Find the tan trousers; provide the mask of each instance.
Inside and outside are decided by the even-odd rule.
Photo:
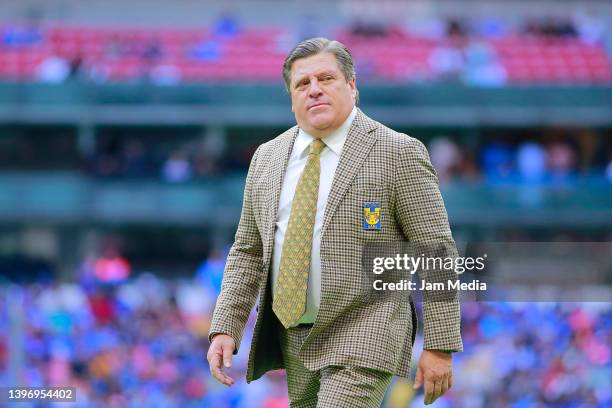
[[[295,408],[379,408],[392,378],[392,374],[367,368],[357,367],[329,366],[317,371],[309,371],[298,358],[299,350],[311,327],[300,327],[279,330],[279,338],[286,369],[290,407]]]

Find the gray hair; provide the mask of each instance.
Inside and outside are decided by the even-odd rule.
[[[293,64],[296,60],[309,57],[321,53],[327,52],[335,56],[339,66],[347,82],[356,78],[355,70],[352,55],[345,45],[338,41],[321,37],[317,37],[304,40],[295,46],[287,56],[283,64],[283,77],[287,92],[290,92],[291,71]],[[359,99],[359,95],[357,90],[356,99],[356,104]]]

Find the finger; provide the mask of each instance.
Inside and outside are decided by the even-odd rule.
[[[424,398],[425,404],[429,404],[434,401],[432,401],[434,389],[434,384],[431,375],[425,375],[424,387],[424,391],[425,395]]]
[[[413,387],[413,389],[417,389],[420,388],[423,382],[423,375],[421,370],[420,367],[417,367],[417,369],[415,377],[415,381]]]
[[[448,376],[442,381],[441,386],[441,395],[443,395],[447,392],[450,387],[449,386],[449,378]]]
[[[220,368],[221,364],[221,355],[217,352],[213,350],[210,351],[207,356],[209,364],[211,370],[214,368]]]
[[[223,357],[224,365],[226,368],[230,368],[232,363],[232,356],[233,350],[230,345],[226,345],[223,349]]]
[[[442,395],[442,382],[440,381],[436,381],[434,384],[434,389],[432,399],[432,403],[438,398]]]
[[[233,385],[234,384],[234,380],[233,378],[228,376],[229,375],[224,374],[224,380],[223,384],[229,387]]]
[[[223,373],[221,365],[222,357],[220,353],[217,352],[212,355],[210,365],[211,372],[214,377],[221,383],[225,385],[229,386],[233,384],[233,379]]]
[[[449,374],[448,379],[448,389],[451,389],[453,384],[453,377],[452,370]]]
[[[229,386],[233,385],[234,381],[231,377],[227,376],[222,370],[222,368],[214,368],[212,372],[214,377],[221,383],[227,386]]]
[[[221,371],[221,355],[215,352],[215,353],[211,355],[209,362],[209,364],[210,370],[212,374],[218,381],[223,382],[223,378],[224,376],[222,372]]]

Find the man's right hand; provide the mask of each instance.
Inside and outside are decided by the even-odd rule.
[[[216,334],[213,338],[207,354],[207,358],[212,375],[220,382],[225,385],[230,386],[234,384],[234,380],[223,372],[223,366],[228,369],[231,367],[232,361],[232,356],[235,349],[235,342],[231,336],[224,334]]]

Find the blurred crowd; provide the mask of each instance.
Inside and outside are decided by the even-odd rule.
[[[153,142],[147,137],[112,137],[99,137],[97,148],[86,158],[86,168],[91,175],[103,178],[141,178],[158,179],[170,183],[179,183],[216,178],[235,172],[243,173],[247,171],[251,157],[257,146],[252,144],[227,149],[224,141],[212,138],[192,137],[157,143]]]
[[[354,39],[382,39],[421,38],[436,44],[429,55],[425,64],[414,62],[420,66],[404,73],[404,77],[412,82],[456,82],[471,86],[502,86],[510,82],[510,74],[503,60],[520,49],[501,51],[494,46],[492,41],[503,39],[521,39],[523,44],[529,44],[533,40],[541,41],[540,44],[562,44],[562,40],[576,41],[580,44],[608,47],[606,25],[604,21],[592,12],[577,11],[570,17],[526,17],[519,23],[503,16],[475,17],[471,19],[448,18],[444,19],[437,16],[419,16],[409,17],[404,25],[391,25],[378,21],[356,21],[348,28],[348,44],[358,43]],[[371,79],[377,77],[373,62],[357,57],[357,69],[359,78]],[[539,62],[547,62],[540,55],[541,51],[531,55],[532,58],[542,58]],[[540,77],[539,82],[547,82]]]
[[[276,135],[277,129],[261,130],[250,138],[230,131],[224,135],[213,129],[160,129],[144,128],[133,130],[100,131],[87,151],[79,151],[75,137],[66,131],[54,130],[42,137],[36,132],[6,130],[6,149],[0,149],[0,167],[4,170],[64,169],[84,170],[86,174],[103,179],[141,179],[160,180],[170,183],[180,183],[221,178],[234,174],[245,174],[252,156],[258,145]],[[483,129],[469,135],[461,129],[432,132],[426,129],[404,130],[424,141],[442,185],[457,182],[474,182],[495,185],[509,183],[520,185],[538,184],[543,185],[570,184],[582,181],[612,182],[612,151],[611,136],[607,130],[586,129],[544,129],[491,130]]]
[[[596,180],[612,182],[612,146],[606,141],[588,131],[582,131],[571,137],[557,135],[549,137],[536,138],[516,136],[483,138],[478,143],[462,142],[455,137],[439,136],[432,139],[428,144],[430,156],[442,184],[459,180],[469,181],[482,180],[490,184],[512,183],[517,184],[564,184],[569,185],[580,180]]]
[[[606,30],[605,21],[592,10],[577,8],[571,14],[552,16],[525,15],[518,19],[501,14],[477,15],[467,18],[448,17],[444,18],[433,13],[411,13],[407,16],[403,25],[390,25],[379,19],[370,19],[366,16],[350,24],[348,29],[351,34],[371,38],[384,38],[406,32],[414,36],[437,40],[470,36],[484,38],[499,38],[505,36],[527,36],[544,37],[552,39],[561,38],[573,38],[589,44],[596,44],[605,40]],[[401,8],[397,7],[397,14],[402,13]]]
[[[230,389],[215,382],[210,375],[205,357],[208,345],[206,336],[223,269],[223,257],[214,256],[203,264],[193,279],[164,280],[146,272],[136,277],[102,280],[94,273],[80,272],[80,281],[73,283],[53,282],[0,285],[0,383],[36,386],[77,386],[77,407],[93,408],[136,407],[202,407],[279,408],[288,406],[284,371],[276,371],[247,386],[244,380],[248,350],[254,322],[252,315],[239,353],[230,372],[239,381]],[[435,404],[440,407],[606,407],[612,402],[611,377],[612,310],[609,304],[465,303],[462,309],[465,352],[455,355],[454,385],[449,394]],[[423,407],[423,395],[413,393],[411,379],[395,378],[386,397],[385,408]],[[422,336],[419,332],[414,360],[422,346]]]
[[[212,153],[200,142],[196,140],[189,140],[182,143],[174,143],[170,146],[156,143],[146,143],[145,139],[136,137],[118,138],[111,137],[109,138],[99,138],[97,147],[88,158],[86,164],[90,174],[101,177],[158,178],[170,182],[181,182],[218,175],[222,168],[221,157]]]
[[[586,46],[609,47],[605,21],[593,12],[578,9],[574,14],[563,17],[524,17],[518,22],[503,15],[467,18],[445,18],[435,15],[418,15],[406,18],[404,23],[397,23],[397,19],[382,21],[365,17],[343,26],[322,28],[317,26],[313,18],[306,16],[282,28],[285,32],[260,49],[256,45],[250,51],[252,55],[283,56],[302,39],[323,33],[340,37],[350,45],[362,40],[377,39],[388,40],[388,44],[396,44],[394,40],[420,39],[423,45],[436,44],[422,67],[414,71],[410,70],[399,76],[416,82],[443,81],[458,81],[475,86],[501,86],[512,80],[499,52],[489,40],[520,38],[527,44],[531,38],[557,44],[556,40],[570,40]],[[229,40],[249,31],[249,27],[242,21],[238,13],[229,11],[222,15],[202,34],[180,46],[178,52],[163,39],[161,33],[152,31],[148,34],[135,37],[118,32],[103,39],[103,52],[92,55],[85,48],[68,51],[58,46],[35,67],[34,79],[42,82],[59,83],[73,79],[101,83],[121,79],[149,81],[159,85],[170,85],[194,80],[183,69],[184,64],[204,62],[218,62],[235,51],[228,51],[225,47]],[[0,28],[0,52],[40,47],[50,40],[41,16],[22,23]],[[378,66],[380,62],[369,60],[357,52],[356,56],[359,79],[379,78],[388,79]],[[129,72],[110,68],[115,61],[138,61],[137,68]],[[241,47],[247,49],[258,41],[247,40]],[[197,74],[196,79],[205,80],[208,74]],[[215,80],[224,77],[214,73],[209,79]],[[545,82],[546,78],[535,77],[531,80]],[[277,43],[277,50],[268,50],[273,43]],[[563,67],[567,70],[574,69],[572,64]],[[279,73],[280,66],[274,65],[274,71]],[[407,58],[400,53],[393,58]],[[253,79],[263,79],[254,74]],[[269,73],[263,77],[270,79]]]
[[[161,85],[172,85],[181,81],[181,73],[177,66],[164,60],[168,53],[163,42],[153,30],[149,35],[134,37],[117,34],[108,36],[104,41],[102,54],[95,57],[82,50],[67,51],[58,47],[37,64],[35,71],[35,79],[41,82],[58,83],[73,80],[101,83],[109,81],[110,77],[106,61],[117,61],[126,59],[139,60],[137,79]],[[216,61],[219,57],[219,50],[222,42],[235,36],[242,30],[234,15],[227,13],[218,17],[209,34],[201,34],[202,39],[185,48],[183,57],[204,61]],[[28,18],[25,23],[0,27],[0,52],[40,47],[49,41],[49,33],[42,21],[40,13],[34,13],[34,17]]]

